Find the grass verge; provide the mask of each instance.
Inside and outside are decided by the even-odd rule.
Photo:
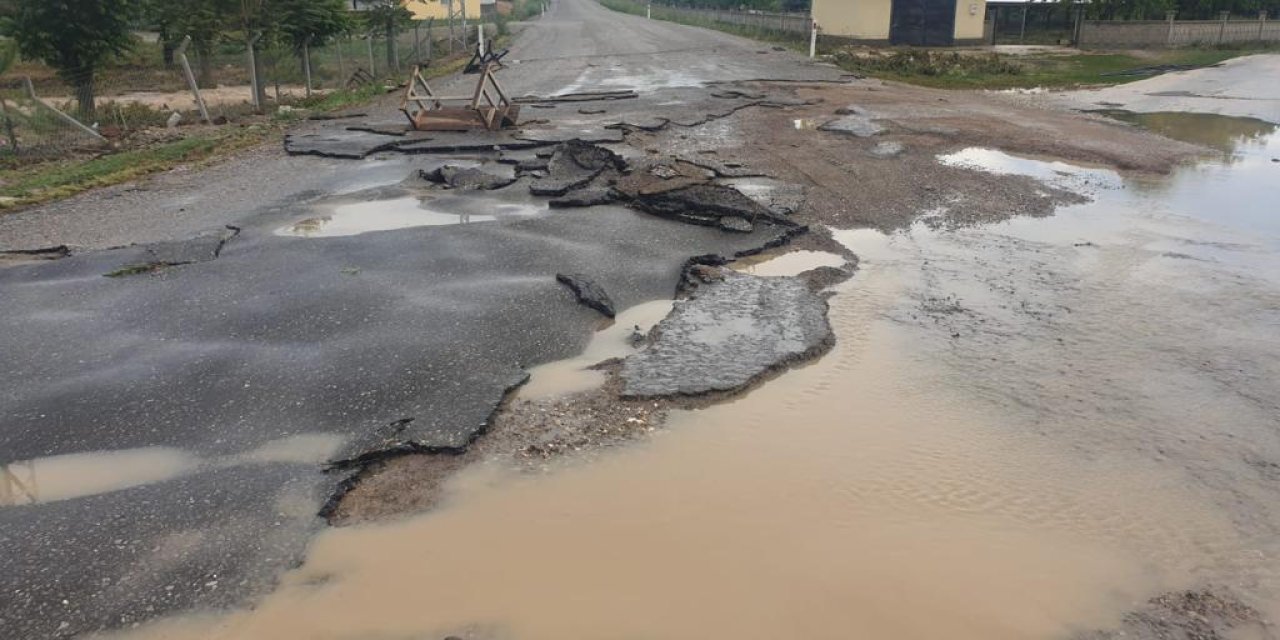
[[[294,111],[264,118],[248,126],[225,125],[220,127],[202,127],[177,139],[170,138],[146,143],[135,148],[31,163],[13,157],[0,160],[0,214],[23,207],[46,203],[69,197],[91,189],[119,184],[184,165],[204,166],[275,139],[291,122],[300,118],[304,112]],[[380,84],[320,94],[291,106],[313,113],[337,111],[369,103],[387,92]],[[469,54],[439,59],[425,74],[429,79],[459,72],[469,59]],[[501,46],[505,38],[499,38],[494,46]]]
[[[939,88],[961,89],[1068,88],[1089,85],[1107,85],[1127,83],[1151,76],[1125,73],[1132,70],[1165,65],[1205,66],[1257,51],[1245,49],[1182,49],[1163,51],[1144,51],[1141,55],[1113,52],[1048,52],[1025,55],[927,50],[866,50],[851,48],[834,51],[831,56],[842,68],[880,78]]]
[[[211,131],[155,144],[142,148],[101,155],[87,159],[78,158],[0,169],[0,209],[9,209],[57,200],[94,188],[118,184],[184,164],[203,163],[259,144],[280,128],[260,125],[250,127]]]

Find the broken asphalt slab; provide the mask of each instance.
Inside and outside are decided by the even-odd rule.
[[[613,303],[605,290],[588,277],[582,274],[556,274],[556,280],[569,288],[574,294],[578,302],[599,312],[609,318],[614,318],[616,314]]]
[[[644,350],[625,359],[621,367],[622,397],[694,396],[739,390],[772,370],[813,357],[829,347],[835,338],[827,318],[827,302],[799,278],[758,277],[721,269],[717,280],[699,286],[690,298],[677,303],[672,312],[653,329],[654,341]]]
[[[293,434],[330,434],[345,443],[335,458],[369,458],[416,450],[457,450],[482,433],[493,411],[529,367],[578,354],[599,321],[598,314],[574,302],[554,279],[556,273],[586,273],[622,308],[672,295],[688,256],[712,252],[728,257],[786,241],[794,228],[762,224],[750,235],[679,224],[615,205],[502,222],[415,228],[322,239],[274,236],[271,230],[310,210],[281,211],[248,227],[211,260],[123,279],[101,275],[149,253],[147,246],[77,253],[63,259],[0,269],[0,354],[9,365],[0,371],[0,448],[7,463],[67,454],[158,447],[178,448],[200,458],[234,455]],[[274,575],[294,562],[318,520],[313,515],[346,476],[313,465],[257,466],[253,483],[226,485],[233,472],[202,472],[151,485],[52,503],[0,509],[0,530],[23,533],[8,539],[8,554],[24,559],[0,575],[7,627],[16,638],[73,635],[202,602],[206,583],[216,582],[218,604],[243,603],[270,585],[249,576]],[[288,487],[290,517],[279,517],[276,498]],[[135,576],[105,598],[101,584]],[[182,555],[175,561],[170,542],[185,534]],[[93,524],[69,528],[76,519]]]

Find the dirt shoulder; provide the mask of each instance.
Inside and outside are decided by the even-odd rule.
[[[973,171],[937,163],[936,156],[971,147],[998,149],[1016,155],[1049,158],[1134,172],[1163,173],[1206,150],[1097,117],[1026,105],[995,95],[930,89],[896,83],[874,81],[850,85],[804,86],[795,88],[798,97],[818,103],[789,110],[755,110],[742,114],[742,147],[718,150],[719,155],[750,160],[752,166],[781,180],[803,183],[809,187],[802,220],[840,227],[861,226],[889,230],[905,227],[924,212],[944,210],[943,224],[951,226],[999,220],[1014,215],[1050,215],[1057,205],[1071,202],[1079,196],[1052,190],[1029,178]],[[838,135],[812,129],[841,117],[837,111],[855,111],[882,129],[872,136]]]

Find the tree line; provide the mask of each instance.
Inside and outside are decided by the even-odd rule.
[[[186,37],[190,37],[204,85],[210,82],[212,53],[220,43],[234,42],[259,49],[274,45],[286,46],[300,58],[305,46],[318,47],[356,29],[382,29],[388,37],[388,58],[394,56],[392,39],[399,24],[411,16],[396,0],[0,0],[0,33],[12,39],[23,59],[43,61],[74,89],[78,109],[82,115],[92,115],[95,109],[95,81],[104,64],[136,46],[135,30],[146,29],[158,31],[166,63],[172,63],[173,52]],[[367,9],[356,17],[349,8],[360,5]]]

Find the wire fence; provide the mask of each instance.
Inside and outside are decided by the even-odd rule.
[[[57,71],[38,63],[21,61],[0,77],[0,157],[42,159],[102,148],[144,133],[202,124],[221,125],[258,114],[273,114],[283,105],[307,105],[333,91],[356,88],[361,85],[402,81],[412,66],[467,52],[477,42],[476,23],[468,22],[465,32],[461,21],[428,20],[402,27],[389,39],[383,30],[351,34],[315,46],[295,47],[279,44],[258,44],[252,59],[245,40],[165,49],[158,41],[140,41],[127,56],[89,74],[86,70]],[[256,61],[261,96],[255,96],[254,66]],[[495,24],[485,26],[488,39],[495,35]],[[190,69],[190,78],[183,65],[183,54]],[[92,77],[92,84],[73,81]]]

